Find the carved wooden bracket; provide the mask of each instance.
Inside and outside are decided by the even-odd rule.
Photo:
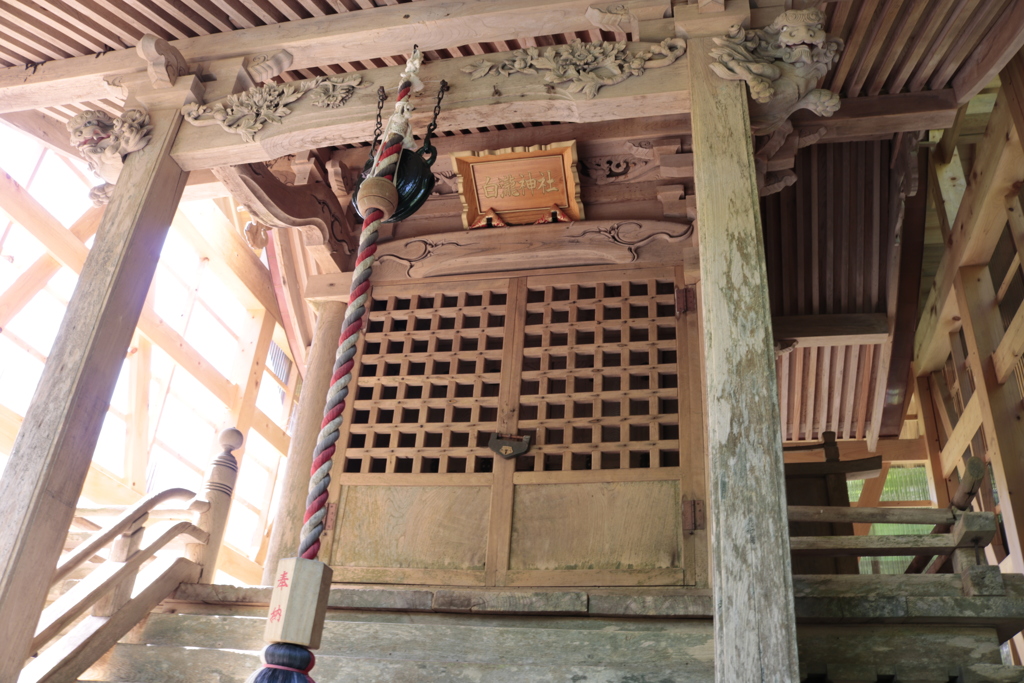
[[[178,50],[165,40],[154,35],[146,34],[140,40],[137,46],[137,53],[148,63],[147,71],[151,82],[154,88],[160,89],[172,87],[179,76],[183,76],[189,74],[189,67],[185,59]]]
[[[293,60],[293,56],[284,49],[273,53],[262,53],[250,56],[244,62],[246,68],[253,80],[257,83],[265,82],[282,73],[289,68]]]
[[[791,170],[796,149],[814,143],[825,131],[795,132],[789,119],[796,110],[807,109],[820,116],[830,117],[841,106],[838,94],[815,87],[833,63],[843,46],[842,39],[827,35],[823,27],[826,15],[818,9],[784,11],[765,29],[745,30],[736,25],[726,36],[714,39],[716,46],[710,53],[715,60],[709,67],[719,76],[728,80],[741,80],[748,84],[750,99],[750,120],[754,135],[770,136],[761,142],[756,155],[759,191],[762,196],[775,193],[797,181]]]
[[[262,163],[214,168],[213,172],[237,200],[260,222],[274,228],[297,228],[302,230],[304,243],[324,272],[335,272],[349,265],[350,257],[356,247],[356,237],[345,210],[333,192],[325,185],[316,183],[296,186],[287,185],[279,180]]]

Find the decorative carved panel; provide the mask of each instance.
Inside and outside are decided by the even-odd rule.
[[[643,263],[678,263],[695,272],[698,268],[697,251],[690,225],[665,221],[582,221],[573,223],[536,226],[521,226],[498,230],[475,231],[461,234],[449,233],[398,240],[381,245],[378,250],[374,276],[377,281],[518,270],[527,264],[534,269],[574,266],[625,265]]]

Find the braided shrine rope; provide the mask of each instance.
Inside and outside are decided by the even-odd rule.
[[[320,432],[315,446],[299,552],[304,559],[316,559],[320,548],[320,536],[324,529],[331,469],[353,373],[356,346],[360,336],[370,290],[370,278],[377,248],[378,230],[385,216],[380,209],[371,209],[364,218],[351,285],[349,302],[344,319]],[[414,146],[408,118],[413,106],[407,100],[411,91],[423,87],[416,75],[422,60],[420,50],[416,47],[402,74],[394,113],[388,123],[384,139],[369,175],[392,181],[402,148]]]

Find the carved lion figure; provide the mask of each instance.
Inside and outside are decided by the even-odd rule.
[[[123,166],[124,157],[128,154],[142,149],[148,144],[152,130],[149,114],[132,108],[119,117],[113,119],[107,112],[91,110],[82,112],[71,119],[67,124],[71,142],[85,159],[94,173],[105,182],[90,191],[90,197],[97,206],[107,203]]]
[[[826,73],[844,45],[840,39],[827,35],[823,27],[826,15],[818,9],[786,10],[769,26],[762,29],[746,30],[734,25],[727,36],[713,39],[718,47],[712,49],[711,55],[716,61],[710,65],[717,75],[728,80],[743,80],[748,84],[751,100],[750,114],[754,133],[760,135],[770,134],[778,128],[798,109],[808,109],[821,116],[831,116],[839,107],[839,96],[829,91],[816,88],[818,80]]]

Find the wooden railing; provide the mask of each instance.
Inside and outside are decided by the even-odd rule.
[[[985,466],[980,459],[971,457],[967,463],[959,486],[949,509],[919,508],[884,508],[788,506],[789,522],[822,522],[835,524],[876,523],[933,525],[931,531],[923,534],[881,535],[795,536],[791,538],[791,549],[795,555],[852,556],[914,556],[907,573],[936,573],[950,560],[954,572],[962,574],[998,573],[998,567],[973,568],[985,565],[984,548],[990,544],[999,532],[998,521],[993,512],[974,512],[968,510],[984,478]]]
[[[837,556],[896,556],[900,555],[921,556],[949,556],[959,549],[985,548],[997,533],[996,517],[990,512],[954,512],[949,510],[919,509],[812,507],[789,507],[790,521],[805,521],[865,523],[940,524],[952,526],[948,533],[936,533],[905,535],[819,536],[791,537],[791,548],[795,554]]]
[[[241,447],[241,434],[233,429],[222,432],[220,441],[224,450],[214,462],[208,475],[203,496],[198,498],[189,490],[177,488],[149,495],[127,509],[107,508],[77,511],[80,518],[117,515],[113,522],[95,531],[63,558],[50,579],[51,585],[59,585],[109,545],[106,559],[45,609],[39,619],[32,645],[34,656],[21,672],[20,683],[73,681],[182,583],[211,582],[215,567],[218,548],[223,534],[237,471],[237,463],[231,452]],[[142,543],[147,522],[176,520],[153,541],[143,548]],[[161,552],[183,535],[193,541],[185,549],[187,557]],[[185,509],[157,510],[157,506],[171,500],[190,500]],[[194,524],[188,517],[198,517]]]

